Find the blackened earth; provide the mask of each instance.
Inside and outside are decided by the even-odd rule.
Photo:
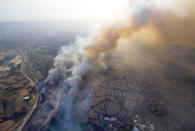
[[[160,80],[156,75],[149,71],[147,72],[141,73],[134,68],[120,69],[116,67],[108,66],[107,68],[97,67],[92,72],[84,77],[81,90],[87,90],[92,93],[90,107],[86,113],[87,121],[83,121],[80,125],[83,131],[127,131],[131,130],[152,131],[191,131],[195,130],[195,115],[193,94],[195,93],[195,79],[193,75],[189,75],[184,72],[178,71],[179,70],[177,66],[171,69],[174,73],[165,72],[167,75],[167,80]],[[58,119],[63,113],[58,111],[59,105],[55,106],[53,104],[63,99],[63,93],[61,89],[60,81],[46,85],[47,91],[41,101],[40,99],[39,105],[34,114],[24,129],[30,131],[46,130],[51,131],[56,130],[60,130],[59,126],[60,126]],[[58,98],[56,95],[62,96]]]

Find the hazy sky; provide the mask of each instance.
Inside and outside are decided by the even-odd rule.
[[[121,15],[121,14],[125,14],[127,8],[131,0],[0,0],[0,21],[68,21],[89,21],[94,22],[108,20],[113,20],[114,15],[118,19]],[[141,9],[143,6],[147,6],[150,2],[156,5],[160,8],[168,8],[175,11],[180,13],[185,15],[186,6],[188,8],[194,8],[194,4],[189,3],[195,3],[194,0],[134,0],[134,5],[130,12]]]
[[[101,21],[102,19],[106,19],[111,16],[115,15],[119,12],[120,12],[122,8],[125,4],[123,4],[129,0],[0,0],[0,21],[62,21],[67,20],[86,21]]]

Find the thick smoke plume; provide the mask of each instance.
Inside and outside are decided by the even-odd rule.
[[[61,91],[65,93],[61,103],[60,104],[59,110],[58,112],[63,114],[63,117],[58,118],[59,120],[58,119],[59,124],[57,130],[75,131],[79,131],[80,129],[80,121],[79,117],[82,117],[83,113],[88,109],[88,105],[90,101],[88,97],[90,96],[83,96],[82,92],[79,92],[79,89],[82,78],[92,67],[92,64],[87,62],[85,59],[85,57],[81,54],[80,47],[77,43],[74,43],[74,45],[70,45],[62,47],[62,48],[59,52],[58,56],[55,59],[54,67],[51,71],[50,69],[50,74],[45,81],[45,83],[50,82],[48,81],[53,81],[56,79],[63,79],[63,85],[60,86],[65,89]]]
[[[126,60],[131,58],[129,51],[132,51],[128,45],[122,46],[119,45],[123,43],[130,44],[141,43],[145,46],[153,48],[151,49],[162,47],[169,45],[181,45],[190,46],[194,47],[195,41],[195,18],[192,12],[188,11],[188,15],[182,16],[178,15],[178,11],[177,13],[167,8],[163,8],[159,9],[160,8],[151,2],[153,1],[142,0],[142,2],[148,3],[147,6],[142,6],[138,11],[134,11],[134,13],[127,16],[128,18],[125,22],[113,24],[112,26],[102,28],[86,41],[85,40],[84,44],[79,41],[75,44],[63,47],[60,51],[58,56],[55,59],[54,67],[51,71],[46,81],[49,81],[58,77],[64,78],[64,87],[66,91],[66,95],[62,103],[63,107],[60,109],[64,112],[63,125],[61,130],[72,131],[76,131],[80,130],[80,121],[75,119],[74,115],[75,116],[83,115],[85,111],[89,108],[90,100],[88,96],[81,100],[77,100],[81,94],[79,92],[80,84],[84,75],[92,70],[94,65],[97,63],[101,55],[112,51],[119,46],[120,50],[120,54],[116,54],[118,55]],[[135,9],[134,4],[141,0],[133,0],[128,10],[131,12],[131,9]],[[81,108],[79,107],[83,107],[79,110],[75,111],[75,109]],[[182,4],[187,2],[183,0]],[[191,10],[191,8],[187,9],[186,10]],[[193,0],[192,2],[187,4],[192,4]]]

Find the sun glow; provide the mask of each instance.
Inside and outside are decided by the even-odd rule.
[[[106,20],[112,19],[118,17],[122,17],[122,16],[125,12],[127,5],[128,7],[128,1],[130,0],[92,0],[86,0],[85,3],[81,4],[82,3],[77,3],[77,5],[73,7],[75,7],[82,12],[83,12],[82,17],[86,17],[88,19],[103,20],[101,19]]]

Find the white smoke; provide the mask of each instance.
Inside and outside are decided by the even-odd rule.
[[[56,79],[60,79],[64,84],[61,86],[65,89],[63,89],[65,92],[63,100],[60,105],[59,110],[60,112],[64,114],[63,118],[59,118],[60,126],[55,130],[75,131],[79,131],[80,129],[80,123],[81,121],[79,117],[82,117],[89,107],[90,100],[89,97],[89,93],[87,97],[84,93],[79,91],[80,85],[81,82],[84,75],[90,71],[93,66],[93,64],[92,63],[88,63],[88,57],[83,55],[82,47],[83,43],[82,39],[78,38],[76,42],[71,44],[69,44],[61,48],[57,55],[55,59],[53,68],[49,71],[49,75],[45,81],[45,83],[47,83]]]

